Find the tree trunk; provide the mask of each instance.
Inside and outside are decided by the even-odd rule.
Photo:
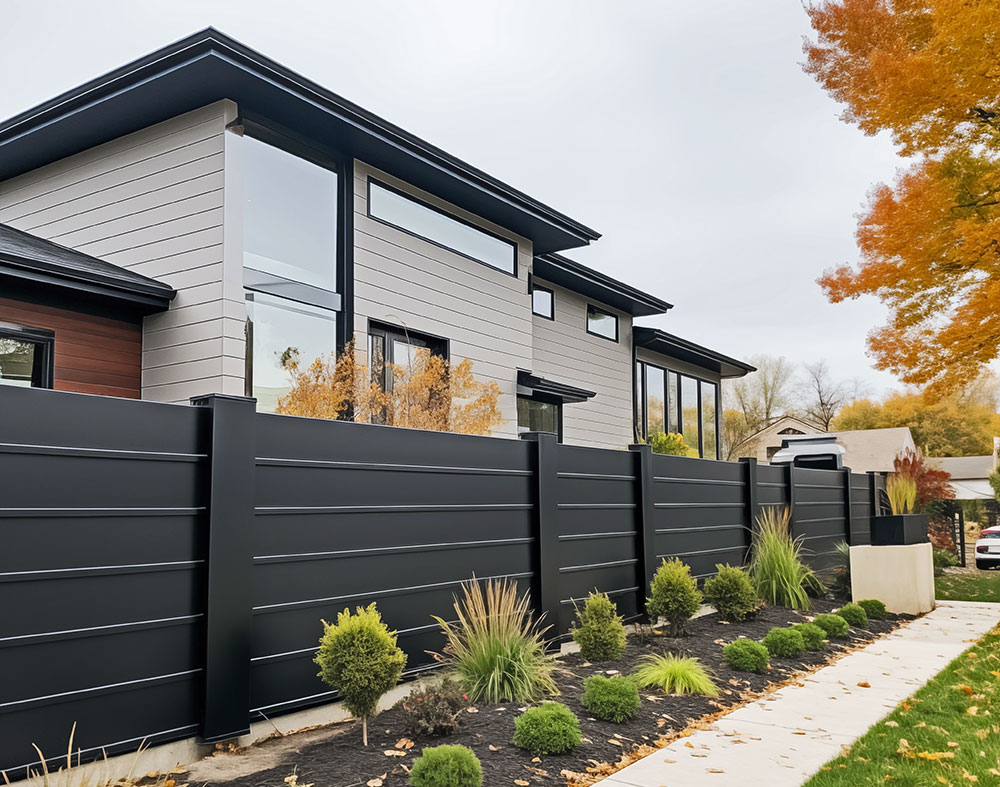
[[[367,716],[362,717],[363,737],[363,744],[366,748],[368,746],[367,729]]]

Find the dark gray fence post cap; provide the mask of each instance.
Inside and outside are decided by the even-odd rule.
[[[635,443],[627,445],[628,451],[634,451],[648,453],[652,453],[652,449],[650,445],[646,443]]]
[[[250,397],[219,393],[212,393],[189,398],[189,401],[192,406],[204,406],[214,401],[233,401],[250,403],[256,405],[257,401],[255,397]]]
[[[534,441],[538,442],[545,441],[555,441],[559,438],[557,434],[550,432],[528,431],[519,434],[519,438],[523,440]]]

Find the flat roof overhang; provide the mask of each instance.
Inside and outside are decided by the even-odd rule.
[[[210,27],[43,103],[0,124],[0,181],[225,98],[236,102],[241,114],[268,119],[319,145],[349,154],[529,239],[538,253],[584,246],[601,236],[595,231],[371,113]]]
[[[666,313],[673,305],[570,259],[557,254],[536,255],[533,266],[534,275],[547,281],[634,316],[645,316]]]
[[[537,376],[526,370],[517,370],[517,384],[520,388],[528,389],[533,393],[542,394],[557,399],[564,404],[583,402],[594,397],[597,393],[567,384],[561,383]]]
[[[635,346],[675,358],[719,374],[724,379],[742,377],[751,372],[756,371],[756,367],[681,338],[658,329],[644,326],[633,326],[633,342]]]

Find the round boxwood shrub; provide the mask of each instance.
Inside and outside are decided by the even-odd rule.
[[[747,572],[741,568],[721,564],[716,566],[717,574],[705,581],[703,591],[705,600],[717,610],[720,620],[732,622],[740,622],[745,620],[756,612],[760,603],[754,586]]]
[[[847,621],[837,614],[817,614],[814,618],[812,622],[824,630],[829,638],[846,638],[849,629],[849,625]]]
[[[635,682],[624,676],[615,676],[610,678],[600,675],[595,675],[584,680],[584,693],[581,701],[583,706],[596,717],[603,720],[620,723],[632,718],[640,705],[640,698]]]
[[[804,645],[806,650],[813,651],[822,651],[826,645],[826,632],[818,626],[812,623],[804,622],[793,625],[792,627],[802,635]]]
[[[776,657],[793,658],[799,656],[805,649],[803,634],[793,628],[786,628],[776,627],[771,629],[762,641],[771,656]]]
[[[514,744],[536,755],[549,754],[561,754],[569,751],[581,744],[581,733],[578,719],[568,707],[559,702],[546,702],[540,705],[530,708],[515,719]]]
[[[745,638],[741,638],[725,646],[722,651],[723,659],[729,666],[736,670],[759,673],[763,672],[767,669],[769,662],[769,653],[766,647],[759,642]]]
[[[671,636],[677,636],[683,634],[684,625],[700,607],[702,595],[698,589],[696,581],[691,575],[689,566],[676,557],[670,560],[663,559],[650,584],[650,596],[647,600],[647,611],[654,620],[660,616],[668,621]]]
[[[854,627],[863,628],[868,625],[868,619],[867,615],[862,607],[855,603],[849,603],[834,612],[847,621],[849,625]]]
[[[573,639],[580,647],[580,651],[584,658],[592,662],[613,661],[621,656],[626,646],[626,634],[622,617],[617,614],[617,608],[607,595],[596,591],[589,594],[582,610],[577,608],[575,621],[571,632]]]
[[[887,610],[885,604],[879,600],[875,599],[863,599],[856,603],[863,609],[870,620],[884,620],[887,616]]]
[[[425,748],[413,764],[410,774],[409,784],[413,787],[481,787],[483,780],[480,762],[471,749],[458,745],[443,745]]]

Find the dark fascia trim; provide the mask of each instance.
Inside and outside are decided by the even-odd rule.
[[[243,104],[239,89],[229,89],[237,75],[249,78],[260,91],[278,90],[287,110],[289,101],[298,103],[299,109],[319,110],[343,124],[344,137],[360,132],[372,142],[386,146],[498,201],[548,229],[545,242],[535,242],[538,249],[548,251],[585,245],[599,238],[601,234],[300,75],[210,26],[0,123],[0,181],[42,165],[38,162],[18,164],[20,153],[15,147],[4,157],[4,148],[42,129],[51,132],[56,125],[84,111],[120,99],[131,91],[144,88],[149,93],[141,107],[155,117],[134,117],[139,110],[132,106],[130,119],[115,118],[129,130],[109,132],[111,139],[226,97]],[[60,141],[70,150],[75,143],[80,151],[101,143],[95,139],[82,144],[72,142],[72,130],[67,129]],[[172,76],[169,89],[158,89],[154,81]],[[53,155],[59,159],[72,153],[60,149]],[[204,73],[210,73],[219,84],[206,80]],[[213,69],[210,60],[228,70]],[[525,228],[509,227],[523,235]],[[109,114],[101,117],[108,124]]]
[[[672,304],[648,294],[575,261],[558,254],[552,253],[535,256],[534,273],[540,278],[593,299],[636,317],[662,314],[673,308]]]
[[[640,347],[693,364],[721,375],[723,379],[737,378],[756,371],[756,367],[658,329],[644,326],[633,326],[633,342],[636,347]]]
[[[517,370],[517,385],[525,388],[529,388],[535,393],[545,395],[553,398],[564,404],[569,403],[577,403],[585,401],[594,397],[597,393],[569,385],[549,380],[537,376],[526,370]]]

